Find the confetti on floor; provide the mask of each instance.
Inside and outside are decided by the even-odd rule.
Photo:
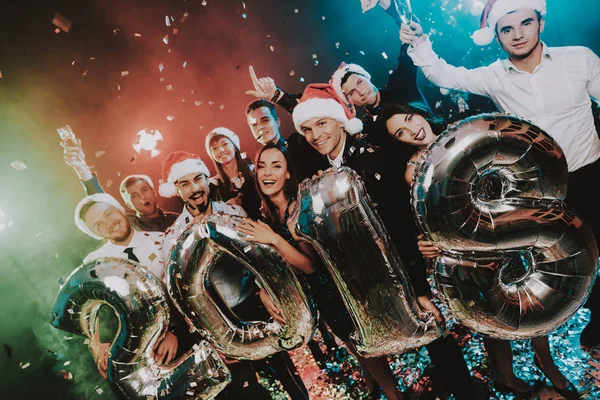
[[[345,347],[340,346],[336,355],[331,355],[324,370],[318,367],[307,345],[290,353],[307,388],[311,399],[368,399],[368,393],[359,365],[355,358],[347,353]],[[589,310],[581,309],[564,325],[549,336],[550,343],[557,366],[575,385],[584,399],[600,399],[600,350],[586,351],[579,346],[579,336],[589,319]],[[406,393],[405,398],[432,400],[437,398],[432,392],[432,369],[427,351],[422,349],[401,355],[389,357],[390,365],[398,381],[398,387]],[[463,349],[463,353],[479,391],[489,390],[489,400],[512,400],[517,398],[513,395],[496,392],[492,387],[494,376],[489,359],[483,348],[482,336],[455,323],[450,331],[457,340]],[[563,398],[551,389],[550,383],[533,364],[533,354],[529,341],[514,341],[513,345],[514,357],[514,372],[521,378],[530,383],[541,381],[547,382],[534,396],[533,400],[558,400]],[[261,375],[261,383],[270,390],[273,399],[288,399],[280,384],[270,377]]]

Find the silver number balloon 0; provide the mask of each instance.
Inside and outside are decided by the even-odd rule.
[[[304,292],[291,266],[270,246],[244,241],[244,235],[236,231],[236,225],[243,221],[241,217],[216,214],[203,219],[194,221],[181,236],[171,252],[171,260],[168,270],[167,286],[172,297],[190,325],[199,330],[217,350],[232,358],[253,360],[261,359],[280,351],[296,348],[309,341],[315,329],[314,305]],[[234,272],[244,267],[252,272],[282,312],[287,324],[282,327],[277,322],[255,321],[245,321],[238,318],[210,287],[214,287],[211,276],[212,272],[220,268],[226,268]]]
[[[325,263],[335,283],[354,322],[356,329],[353,339],[360,354],[370,357],[402,353],[433,341],[440,336],[440,329],[431,313],[421,312],[408,277],[396,250],[390,240],[387,232],[359,176],[351,169],[344,167],[337,170],[329,169],[320,176],[300,183],[298,197],[300,211],[295,217],[298,234],[313,245]]]
[[[440,135],[423,156],[413,178],[412,201],[418,225],[428,238],[441,247],[444,252],[437,262],[436,281],[451,310],[463,324],[477,331],[499,339],[525,339],[544,335],[561,325],[583,304],[593,285],[597,272],[598,251],[594,236],[586,223],[564,204],[568,175],[564,154],[554,140],[533,124],[516,117],[502,114],[482,114],[459,122]]]
[[[101,258],[82,265],[73,271],[61,287],[51,313],[51,324],[59,329],[93,338],[96,334],[96,319],[99,308],[103,305],[111,306],[119,320],[119,330],[110,348],[108,380],[115,392],[128,399],[145,399],[152,397],[159,399],[209,399],[219,393],[230,381],[230,373],[217,354],[205,341],[200,342],[189,352],[168,366],[158,366],[151,354],[155,345],[168,328],[169,310],[166,292],[159,279],[142,266],[132,261],[114,258]]]

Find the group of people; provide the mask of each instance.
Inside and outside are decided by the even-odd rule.
[[[471,70],[450,65],[434,53],[431,42],[418,22],[403,21],[388,0],[379,2],[400,26],[401,49],[398,66],[383,89],[373,85],[370,74],[357,64],[342,64],[326,84],[309,84],[301,95],[287,94],[270,78],[257,78],[250,66],[254,89],[247,92],[257,97],[246,109],[247,123],[256,141],[263,145],[253,161],[243,157],[239,135],[226,128],[215,128],[206,136],[205,147],[217,174],[213,176],[199,155],[183,151],[173,152],[164,160],[159,195],[180,198],[182,205],[180,214],[165,212],[157,206],[157,193],[153,180],[145,175],[130,175],[121,182],[120,191],[124,203],[136,213],[129,214],[116,199],[105,193],[96,176],[87,165],[80,143],[63,141],[65,160],[77,173],[88,195],[76,206],[75,224],[87,235],[107,241],[83,261],[109,256],[137,261],[163,280],[171,248],[191,222],[218,212],[246,218],[237,228],[251,240],[274,247],[305,279],[319,311],[319,328],[330,352],[338,347],[333,335],[340,339],[361,365],[368,389],[375,396],[380,390],[389,399],[402,399],[386,357],[362,358],[350,340],[354,325],[332,279],[311,245],[298,238],[289,218],[297,206],[298,182],[328,168],[350,167],[360,175],[407,270],[420,306],[443,323],[445,319],[433,302],[426,276],[426,260],[441,253],[434,243],[417,238],[409,201],[409,186],[420,155],[446,127],[447,121],[435,116],[423,101],[415,79],[419,67],[430,81],[441,87],[465,91],[489,97],[499,110],[529,119],[553,137],[564,150],[569,170],[568,202],[600,238],[600,214],[595,211],[588,183],[600,173],[600,143],[591,110],[591,98],[600,98],[600,59],[585,47],[549,47],[539,39],[545,24],[546,0],[489,0],[481,18],[482,29],[473,36],[480,44],[495,38],[509,56],[488,66]],[[308,398],[308,391],[287,353],[282,352],[259,362],[224,359],[232,373],[232,382],[218,398],[270,398],[256,378],[256,370],[266,371],[278,379],[292,399]],[[279,309],[246,269],[233,267],[213,270],[212,282],[226,305],[243,320],[274,319],[285,324]],[[458,399],[474,399],[478,397],[460,348],[452,336],[443,337],[426,346],[434,367],[434,387],[441,393],[452,393]],[[485,347],[497,376],[493,386],[499,391],[525,397],[538,387],[518,378],[513,371],[510,341],[485,338]],[[558,369],[553,360],[547,336],[532,339],[536,365],[545,373],[556,391],[568,399],[580,398],[576,388]],[[168,363],[191,347],[195,339],[181,318],[175,318],[154,352],[158,363]],[[600,344],[599,294],[596,287],[586,305],[591,311],[591,320],[581,336],[582,346],[593,347]],[[106,377],[109,344],[96,336],[89,345],[101,373]],[[286,139],[282,135],[276,105],[292,115],[295,132]],[[325,356],[316,342],[310,342],[311,351],[322,366]],[[356,106],[365,108],[362,120],[356,117]]]

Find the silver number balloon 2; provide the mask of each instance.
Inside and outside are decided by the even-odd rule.
[[[513,116],[498,114],[482,114],[459,122],[440,135],[423,156],[413,178],[412,202],[418,224],[427,237],[442,248],[443,254],[437,261],[436,281],[451,310],[463,324],[479,332],[501,339],[525,339],[544,335],[564,323],[585,302],[597,274],[598,251],[592,231],[577,215],[564,205],[568,175],[564,154],[555,141],[531,123]]]
[[[337,170],[329,169],[320,176],[303,182],[299,188],[298,200],[301,208],[297,216],[296,229],[301,236],[315,247],[325,263],[339,290],[356,327],[354,339],[358,352],[369,357],[402,353],[433,341],[440,336],[440,329],[431,313],[422,312],[417,303],[412,287],[396,250],[390,240],[387,232],[359,176],[351,169],[344,167]]]
[[[119,319],[119,330],[110,348],[108,379],[114,391],[128,399],[209,399],[219,393],[230,381],[230,373],[217,354],[205,341],[200,342],[188,353],[168,366],[158,366],[151,354],[156,343],[167,330],[169,319],[169,308],[166,293],[159,279],[139,264],[126,260],[114,258],[101,258],[80,266],[69,276],[61,287],[51,314],[51,324],[56,328],[92,338],[95,334],[97,313],[102,304],[111,307]]]
[[[293,270],[277,252],[268,245],[246,242],[243,235],[236,230],[235,226],[243,221],[240,217],[218,214],[214,214],[203,220],[193,222],[181,236],[171,252],[172,261],[168,268],[168,290],[190,325],[196,328],[221,352],[232,358],[253,360],[261,359],[280,351],[296,348],[309,341],[315,329],[314,305],[304,292]],[[212,272],[217,268],[239,269],[243,266],[252,272],[282,312],[287,324],[282,327],[276,322],[240,320],[218,297],[216,293],[210,291]]]

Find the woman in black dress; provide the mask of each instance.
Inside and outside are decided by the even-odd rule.
[[[388,399],[402,399],[402,394],[396,389],[396,380],[391,371],[386,357],[366,358],[359,355],[350,340],[350,334],[356,330],[332,278],[321,263],[313,247],[308,243],[297,237],[292,226],[290,226],[289,218],[297,206],[296,195],[298,185],[291,167],[287,149],[275,144],[269,144],[259,151],[256,160],[256,176],[258,192],[262,199],[264,222],[247,220],[239,226],[238,230],[251,236],[248,240],[271,245],[300,273],[305,275],[318,308],[322,316],[336,336],[340,338],[361,364],[369,387],[374,380],[378,383]],[[263,290],[260,295],[272,316],[282,322],[281,313],[273,304]]]
[[[256,188],[254,174],[254,164],[249,160],[243,157],[240,148],[240,139],[235,133],[226,128],[220,127],[209,132],[205,140],[206,151],[213,161],[217,174],[210,178],[211,192],[215,200],[221,201],[240,206],[245,210],[250,218],[257,220],[260,216],[260,200]]]

